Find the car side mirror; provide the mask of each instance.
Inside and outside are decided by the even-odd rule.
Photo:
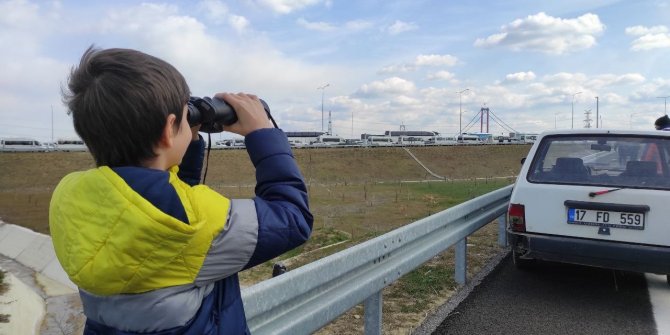
[[[525,163],[526,159],[526,157],[524,157],[520,160],[520,164],[523,165]]]

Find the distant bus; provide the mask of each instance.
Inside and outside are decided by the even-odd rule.
[[[399,136],[398,139],[397,144],[402,145],[409,145],[413,146],[420,145],[424,145],[425,143],[424,139],[420,137],[412,136]]]
[[[481,143],[481,140],[479,136],[467,134],[462,134],[457,137],[457,141],[460,143],[473,144],[477,144]]]
[[[67,151],[65,152],[74,151],[84,151],[88,150],[83,140],[77,139],[59,139],[55,144],[55,150],[60,151]]]
[[[322,135],[317,138],[317,140],[311,143],[314,146],[332,146],[343,145],[346,143],[345,142],[344,138],[338,136],[330,135]]]
[[[366,145],[371,146],[393,146],[394,144],[393,140],[391,137],[385,136],[368,136],[366,139]]]
[[[11,139],[0,139],[0,151],[13,152],[46,151],[46,147],[40,144],[40,142],[36,140],[27,138],[15,138]]]
[[[425,145],[452,145],[457,143],[455,137],[435,136],[428,139],[425,143]]]

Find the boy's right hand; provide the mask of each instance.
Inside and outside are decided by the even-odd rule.
[[[237,115],[238,121],[232,125],[224,126],[224,130],[244,136],[258,129],[267,128],[273,128],[273,127],[258,97],[251,94],[239,93],[235,94],[227,93],[217,93],[214,98],[222,99],[233,107]]]

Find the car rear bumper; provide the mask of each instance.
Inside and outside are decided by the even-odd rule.
[[[535,234],[527,233],[509,233],[509,240],[513,248],[517,248],[523,258],[528,258],[600,267],[605,268],[639,272],[646,272],[662,274],[670,274],[670,247],[655,246],[588,239],[560,236]]]

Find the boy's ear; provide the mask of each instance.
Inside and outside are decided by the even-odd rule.
[[[176,118],[175,114],[169,114],[167,118],[167,121],[164,127],[159,143],[164,146],[166,147],[170,147],[173,145],[174,133],[174,126],[176,119]]]

